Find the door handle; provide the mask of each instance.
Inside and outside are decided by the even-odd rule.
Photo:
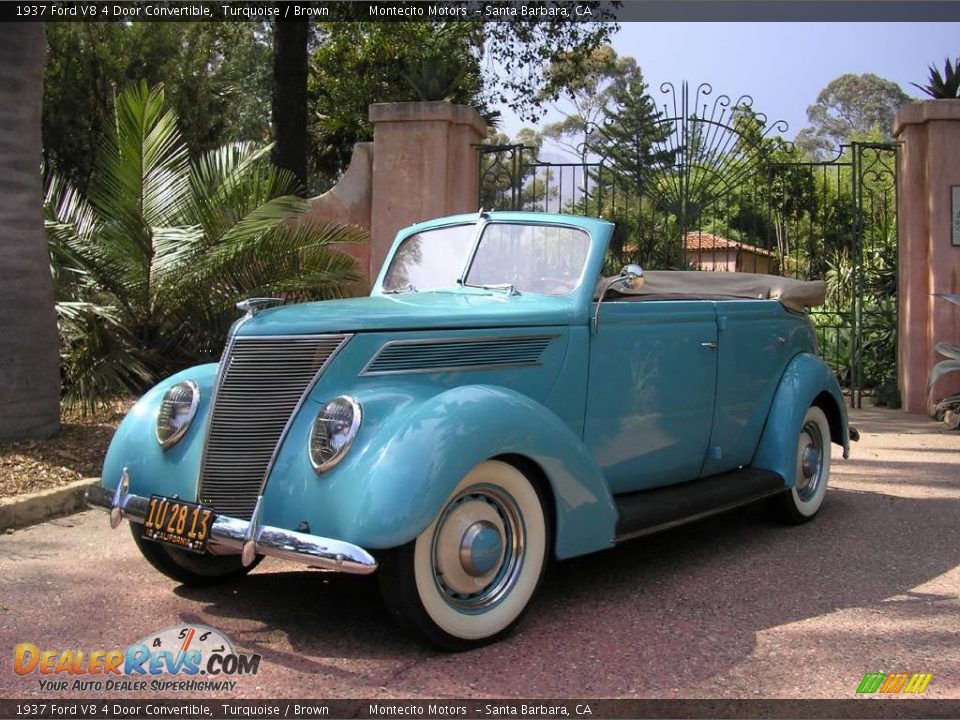
[[[715,342],[709,341],[707,342],[702,342],[700,343],[702,347],[704,347],[712,349],[717,349],[719,343]]]

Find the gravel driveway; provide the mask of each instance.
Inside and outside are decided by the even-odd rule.
[[[423,646],[395,630],[380,602],[375,579],[336,576],[267,560],[243,582],[207,589],[182,588],[151,570],[138,554],[126,528],[111,532],[105,514],[91,511],[0,537],[0,648],[9,658],[15,643],[32,642],[44,649],[109,649],[123,647],[152,631],[183,622],[207,623],[229,635],[242,651],[262,654],[260,674],[240,680],[238,697],[345,697],[851,698],[865,672],[933,672],[925,698],[960,698],[960,436],[925,418],[872,409],[852,413],[863,438],[847,462],[835,451],[829,498],[816,522],[788,529],[771,522],[762,506],[749,507],[604,552],[555,565],[518,631],[505,641],[464,655],[441,654]],[[16,677],[7,659],[0,674],[0,697],[40,697],[36,676]]]

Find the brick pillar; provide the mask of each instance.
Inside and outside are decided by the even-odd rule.
[[[927,378],[931,367],[941,359],[933,349],[940,340],[960,346],[960,307],[936,297],[936,293],[960,293],[960,246],[951,245],[951,186],[960,185],[960,100],[933,100],[901,107],[895,121],[894,134],[902,144],[898,161],[899,291],[899,385],[904,411],[912,413],[929,413],[933,401],[960,390],[960,374],[955,373],[941,379],[928,395]]]
[[[370,278],[376,277],[398,230],[417,222],[446,215],[476,211],[478,196],[478,155],[473,145],[482,141],[486,134],[486,124],[475,108],[440,102],[374,104],[370,106],[370,119],[374,127],[371,219]]]

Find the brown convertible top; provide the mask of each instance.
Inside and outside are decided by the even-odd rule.
[[[644,271],[644,283],[638,288],[630,290],[619,284],[607,294],[606,300],[625,300],[705,299],[712,300],[751,299],[777,299],[788,309],[799,311],[822,303],[827,295],[824,281],[805,281],[765,274],[712,271]],[[597,293],[609,278],[602,278],[597,287]]]

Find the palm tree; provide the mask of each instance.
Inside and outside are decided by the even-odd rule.
[[[291,172],[276,168],[266,160],[271,148],[247,142],[231,143],[192,160],[178,131],[176,113],[165,109],[163,86],[151,89],[144,83],[121,92],[116,100],[115,132],[106,145],[86,198],[55,177],[49,184],[44,205],[60,323],[66,399],[88,409],[102,399],[125,392],[138,392],[164,375],[193,363],[217,359],[231,322],[237,318],[236,301],[251,296],[276,295],[297,299],[338,297],[346,293],[360,278],[353,258],[330,249],[330,244],[363,241],[365,234],[360,228],[297,218],[308,209],[308,201],[296,196],[300,186]]]
[[[60,387],[57,357],[57,332],[50,275],[41,215],[41,113],[45,49],[45,36],[43,23],[0,23],[0,167],[3,171],[0,187],[0,363],[0,438],[48,437],[58,432]]]

